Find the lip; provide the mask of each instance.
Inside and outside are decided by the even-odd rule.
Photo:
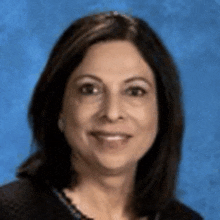
[[[107,136],[113,137],[111,136],[118,136],[128,138],[133,136],[129,134],[124,132],[116,132],[100,131],[93,131],[89,133],[94,136],[104,137]]]
[[[115,149],[119,149],[118,148],[122,149],[127,146],[128,141],[129,141],[132,136],[130,134],[122,132],[115,132],[97,131],[93,131],[89,133],[99,142],[96,142],[102,145],[99,145],[105,148]]]

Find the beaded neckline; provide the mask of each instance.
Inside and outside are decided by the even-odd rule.
[[[77,208],[74,204],[72,204],[71,200],[67,197],[63,191],[59,192],[57,189],[53,188],[53,191],[60,200],[68,209],[71,213],[74,218],[78,220],[95,220],[91,218],[90,218],[85,215],[78,209]]]
[[[68,209],[72,215],[76,220],[93,220],[95,219],[91,218],[88,217],[84,214],[78,209],[77,208],[74,204],[72,204],[71,200],[67,197],[63,191],[58,191],[56,188],[52,188],[52,190],[54,193],[59,199]],[[157,213],[155,219],[155,220],[159,220],[160,215],[158,214],[160,213]],[[142,218],[139,219],[141,220],[145,220],[146,218],[144,217]]]

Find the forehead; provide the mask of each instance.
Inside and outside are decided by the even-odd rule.
[[[153,81],[154,79],[154,75],[152,70],[148,64],[144,59],[134,44],[128,41],[111,41],[109,42],[102,42],[92,45],[88,50],[85,56],[80,64],[73,73],[74,78],[82,74],[91,74],[99,77],[114,78],[115,80],[120,78],[128,78],[137,75],[145,77]]]

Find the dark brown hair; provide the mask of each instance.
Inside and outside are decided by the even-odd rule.
[[[29,109],[28,116],[29,121],[33,134],[33,144],[37,151],[20,167],[17,176],[22,177],[27,176],[38,183],[48,182],[59,189],[66,187],[73,181],[77,181],[77,174],[71,167],[70,156],[71,158],[71,149],[64,137],[57,127],[57,122],[61,108],[64,91],[67,82],[70,75],[80,63],[89,47],[94,44],[102,41],[125,40],[132,42],[137,48],[145,60],[151,67],[155,75],[159,109],[159,131],[153,146],[139,162],[137,171],[134,191],[132,199],[132,207],[137,216],[143,216],[155,212],[164,208],[170,199],[174,197],[177,174],[181,151],[181,146],[183,130],[183,116],[180,84],[176,68],[170,55],[152,29],[141,19],[114,12],[108,12],[88,16],[75,21],[64,33],[57,42],[51,53],[45,68],[35,88]]]

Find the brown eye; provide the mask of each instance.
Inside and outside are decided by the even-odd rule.
[[[132,87],[128,89],[127,88],[127,93],[131,96],[140,97],[145,95],[146,93],[146,92],[143,88],[139,87]]]
[[[93,95],[98,93],[98,89],[92,84],[85,84],[79,88],[79,92],[84,95]]]

